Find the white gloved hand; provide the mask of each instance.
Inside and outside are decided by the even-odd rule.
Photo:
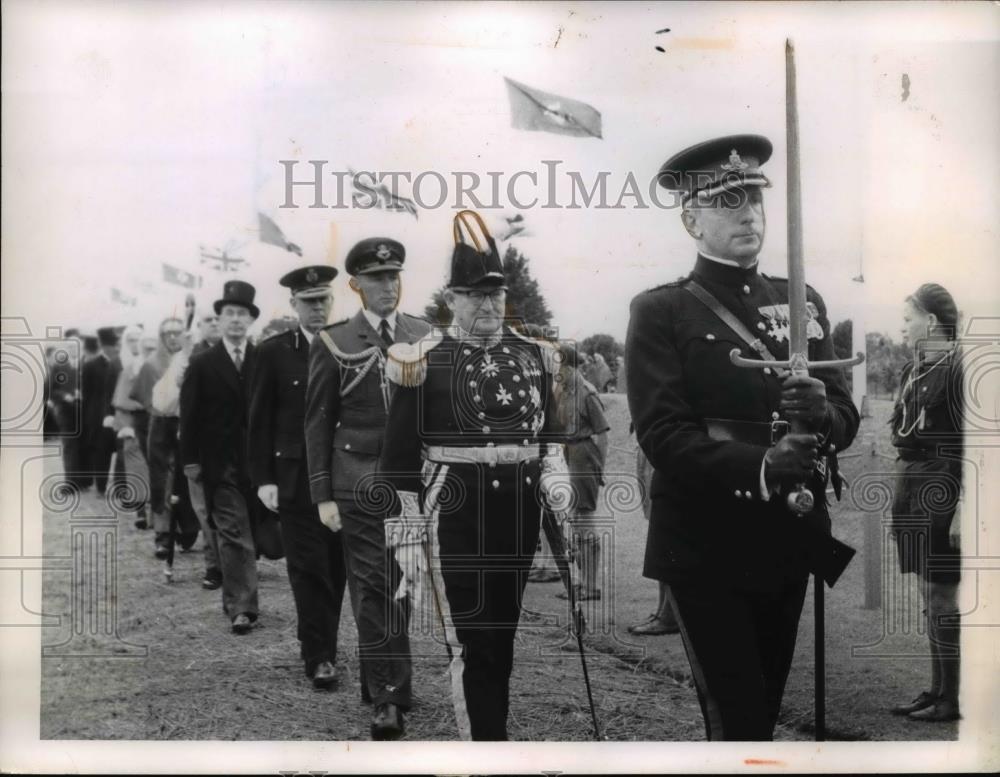
[[[117,438],[122,439],[127,439],[136,437],[134,428],[129,426],[123,428],[117,433]]]
[[[573,487],[567,465],[561,449],[558,453],[546,455],[542,460],[541,467],[540,488],[548,506],[556,514],[566,513],[572,508],[574,501]]]
[[[257,496],[267,509],[273,512],[278,512],[278,489],[276,484],[264,484],[257,488]]]
[[[385,535],[387,547],[393,549],[396,560],[402,572],[402,579],[394,597],[398,600],[410,595],[411,604],[419,605],[423,596],[423,582],[429,570],[427,560],[429,537],[429,522],[419,511],[419,500],[415,492],[399,491],[399,495],[402,506],[402,515],[387,519],[385,523]]]
[[[320,502],[317,506],[321,523],[333,532],[339,532],[342,527],[341,518],[339,513],[339,509],[335,500]]]
[[[114,415],[108,415],[103,418],[102,424],[103,428],[114,428]]]

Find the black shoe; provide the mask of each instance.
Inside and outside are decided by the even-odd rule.
[[[960,716],[957,703],[941,698],[937,698],[931,705],[919,710],[914,711],[908,714],[908,719],[926,722],[946,722],[958,720]]]
[[[232,633],[241,635],[249,633],[253,627],[253,622],[248,615],[244,613],[241,613],[234,617],[231,624]]]
[[[669,623],[662,620],[652,613],[647,620],[641,623],[632,625],[627,628],[628,632],[635,635],[648,636],[674,634],[679,633],[679,626],[675,623]]]
[[[891,714],[899,716],[905,715],[934,706],[937,699],[935,695],[929,692],[922,692],[911,702],[895,706],[890,710]]]
[[[390,702],[378,704],[375,710],[371,725],[371,735],[373,740],[378,741],[396,740],[403,736],[405,730],[403,713],[398,706]]]
[[[222,579],[221,575],[217,573],[207,572],[202,580],[201,587],[206,590],[215,590],[221,587]]]
[[[137,518],[134,523],[135,528],[142,530],[145,530],[149,528],[149,526],[145,518]]]
[[[165,545],[157,544],[155,548],[154,554],[157,559],[163,560],[167,558],[169,554],[169,550]]]
[[[330,690],[336,685],[337,681],[334,664],[329,661],[322,661],[316,667],[312,675],[312,682],[314,687],[321,690]]]

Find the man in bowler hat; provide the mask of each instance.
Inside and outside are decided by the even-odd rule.
[[[384,544],[383,514],[364,495],[365,484],[374,474],[382,446],[390,388],[385,376],[386,352],[393,343],[414,343],[431,329],[425,321],[397,311],[401,290],[400,274],[406,257],[403,244],[388,238],[368,238],[357,243],[346,256],[345,269],[351,275],[350,286],[360,296],[363,307],[355,316],[322,329],[310,346],[305,426],[311,496],[325,525],[342,533],[352,605],[358,630],[362,672],[362,698],[375,704],[370,733],[375,740],[396,739],[404,733],[404,713],[411,705],[411,665],[407,629],[408,615],[403,603],[393,597],[399,580],[399,568]]]
[[[258,619],[258,583],[251,513],[253,496],[247,462],[247,411],[250,381],[257,350],[247,338],[248,329],[259,316],[259,310],[254,303],[255,289],[248,283],[234,279],[225,283],[222,297],[213,304],[219,316],[223,337],[216,345],[192,357],[183,379],[180,396],[180,444],[185,476],[203,483],[211,520],[217,531],[218,552],[222,576],[223,606],[235,634],[247,634]]]
[[[338,630],[346,579],[341,533],[331,531],[320,522],[318,510],[311,500],[305,449],[304,425],[309,348],[319,330],[326,325],[334,301],[330,284],[337,274],[336,268],[318,265],[296,269],[284,275],[278,283],[291,291],[290,303],[299,322],[297,327],[265,339],[259,344],[251,391],[249,426],[249,457],[251,478],[263,506],[279,515],[288,573],[296,608],[298,623],[297,631],[306,674],[317,688],[328,689],[335,685]]]

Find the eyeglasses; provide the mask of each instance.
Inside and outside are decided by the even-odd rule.
[[[506,295],[506,289],[501,288],[490,292],[475,290],[455,290],[460,294],[465,296],[474,302],[481,303],[487,298],[492,302],[500,302],[504,300]]]

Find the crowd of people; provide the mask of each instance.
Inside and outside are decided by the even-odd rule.
[[[152,553],[162,560],[202,539],[205,589],[219,589],[232,634],[251,634],[260,618],[256,559],[284,557],[295,604],[303,672],[319,690],[337,687],[338,630],[345,591],[357,626],[362,701],[372,705],[371,737],[380,740],[402,737],[414,693],[407,620],[417,587],[430,586],[449,659],[456,724],[463,739],[506,740],[514,640],[526,583],[560,580],[542,538],[544,521],[563,519],[577,573],[563,595],[573,602],[601,599],[603,559],[597,516],[610,428],[597,387],[583,377],[581,354],[527,322],[511,322],[501,256],[478,214],[463,210],[454,221],[455,242],[445,300],[453,321],[437,326],[397,309],[406,248],[391,238],[371,237],[353,245],[342,266],[363,306],[355,316],[332,324],[334,266],[305,265],[281,276],[297,325],[254,343],[255,287],[240,280],[227,281],[210,310],[163,318],[154,338],[136,327],[102,329],[79,337],[81,354],[51,360],[48,402],[52,426],[61,430],[67,487],[99,493],[125,485],[137,529],[152,528]],[[691,275],[635,297],[626,348],[625,375],[649,530],[644,574],[659,583],[658,610],[628,630],[637,635],[681,634],[695,678],[709,739],[770,740],[780,711],[809,573],[833,585],[854,552],[831,537],[826,485],[839,489],[835,454],[850,446],[860,422],[840,369],[822,369],[809,376],[737,369],[729,352],[787,355],[788,282],[759,274],[756,261],[763,241],[763,171],[771,143],[758,136],[732,136],[687,149],[664,164],[659,183],[682,193],[684,225],[698,248]],[[892,424],[902,460],[896,535],[925,529],[911,482],[918,475],[958,479],[954,455],[942,464],[936,434],[952,418],[947,444],[961,443],[945,388],[953,371],[954,303],[941,287],[923,287],[907,301],[909,336],[917,350]],[[953,511],[939,510],[930,519],[930,545],[900,539],[901,569],[926,579],[934,672],[931,689],[893,712],[928,721],[957,717],[957,619]],[[832,343],[823,299],[808,289],[809,360],[832,358]],[[811,490],[816,507],[796,514],[785,498],[794,488]]]

